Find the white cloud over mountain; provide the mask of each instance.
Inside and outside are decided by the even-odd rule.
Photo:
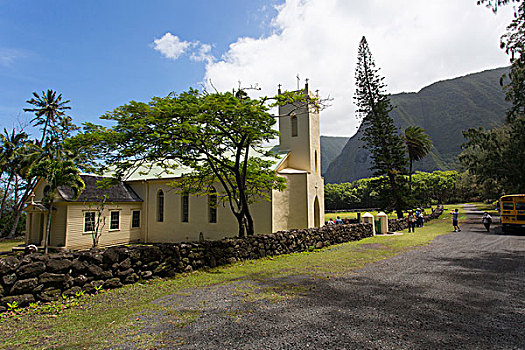
[[[389,87],[389,92],[416,91],[433,82],[507,64],[508,59],[499,48],[499,37],[503,34],[512,14],[512,8],[501,8],[497,15],[482,6],[476,6],[476,1],[440,0],[404,0],[400,1],[384,0],[288,0],[277,8],[278,14],[272,21],[274,34],[261,38],[243,37],[232,43],[220,59],[208,61],[204,81],[211,81],[220,90],[227,90],[237,86],[239,80],[245,85],[257,84],[262,87],[261,94],[274,95],[280,82],[285,89],[296,89],[296,74],[302,78],[301,86],[308,77],[311,89],[319,89],[320,95],[333,97],[332,106],[322,112],[321,131],[323,135],[351,135],[356,132],[357,123],[354,116],[353,96],[355,91],[354,76],[358,44],[362,36],[366,36],[374,58]]]

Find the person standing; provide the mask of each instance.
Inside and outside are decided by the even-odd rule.
[[[489,231],[490,233],[490,226],[492,222],[492,218],[491,217],[488,213],[489,212],[485,212],[483,216],[482,217],[482,222],[485,227],[488,233]]]
[[[409,210],[408,213],[408,232],[415,232],[416,220],[416,218],[412,210]]]
[[[335,221],[335,224],[339,224],[337,225],[343,224],[343,221],[338,215]]]
[[[457,207],[452,213],[452,223],[454,228],[454,232],[461,232],[461,230],[459,224],[459,213]]]

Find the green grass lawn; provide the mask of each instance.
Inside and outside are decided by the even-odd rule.
[[[156,342],[162,335],[143,334],[138,331],[147,325],[147,316],[160,312],[168,313],[177,327],[182,327],[202,316],[198,309],[178,313],[155,301],[168,295],[177,294],[181,295],[192,293],[195,289],[226,284],[236,285],[241,281],[243,285],[238,291],[247,303],[252,300],[264,300],[270,303],[277,303],[286,298],[296,298],[310,292],[299,285],[281,284],[277,287],[264,287],[262,282],[292,275],[300,275],[323,279],[350,273],[366,264],[376,262],[428,244],[437,236],[451,232],[450,214],[446,213],[440,218],[430,222],[413,233],[405,233],[404,235],[372,237],[356,242],[351,242],[333,246],[312,252],[298,253],[240,262],[233,265],[198,272],[165,280],[158,280],[130,285],[93,296],[82,296],[79,305],[55,314],[42,313],[42,307],[29,308],[30,312],[16,317],[0,317],[0,349],[24,349],[43,348],[66,349],[91,349],[116,348],[125,341],[134,341],[134,348],[157,348]]]
[[[0,252],[12,251],[11,250],[12,248],[21,244],[24,243],[24,240],[20,238],[18,239],[0,240]]]

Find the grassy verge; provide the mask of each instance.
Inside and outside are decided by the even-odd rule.
[[[7,240],[0,240],[0,252],[11,251],[12,248],[21,244],[24,242],[23,239],[11,239]]]
[[[149,348],[156,347],[161,336],[142,331],[151,321],[148,315],[160,314],[168,315],[172,324],[176,327],[183,327],[201,317],[201,311],[193,309],[173,312],[172,308],[157,300],[167,296],[183,297],[204,288],[228,285],[236,286],[241,282],[238,293],[243,296],[245,302],[260,300],[277,303],[285,299],[299,297],[309,292],[300,286],[284,283],[280,286],[264,287],[264,282],[288,276],[297,275],[308,276],[312,278],[328,278],[347,274],[366,265],[428,244],[436,237],[450,232],[450,214],[446,213],[441,218],[434,220],[413,233],[406,233],[401,236],[391,236],[371,237],[358,242],[350,242],[315,251],[241,262],[230,266],[201,271],[167,280],[158,280],[145,283],[139,283],[93,296],[83,296],[79,305],[56,314],[43,314],[37,308],[27,314],[9,318],[0,318],[0,348],[10,349],[17,348],[23,349],[44,348],[64,349],[81,348],[91,349],[114,348],[125,342],[133,342],[133,348]]]

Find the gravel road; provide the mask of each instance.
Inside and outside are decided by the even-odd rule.
[[[157,301],[176,310],[197,310],[197,320],[183,327],[176,327],[167,315],[154,315],[143,332],[163,335],[157,348],[203,349],[525,349],[525,236],[487,233],[479,222],[481,213],[467,206],[469,218],[462,225],[463,231],[439,237],[430,245],[377,263],[371,264],[353,274],[338,278],[314,279],[307,277],[291,277],[269,281],[267,285],[289,283],[302,286],[304,292],[299,297],[279,302],[258,301],[241,302],[242,296],[235,294],[234,289],[243,288],[243,281],[234,286],[211,287],[189,296],[173,295]],[[133,348],[132,343],[123,348]]]

